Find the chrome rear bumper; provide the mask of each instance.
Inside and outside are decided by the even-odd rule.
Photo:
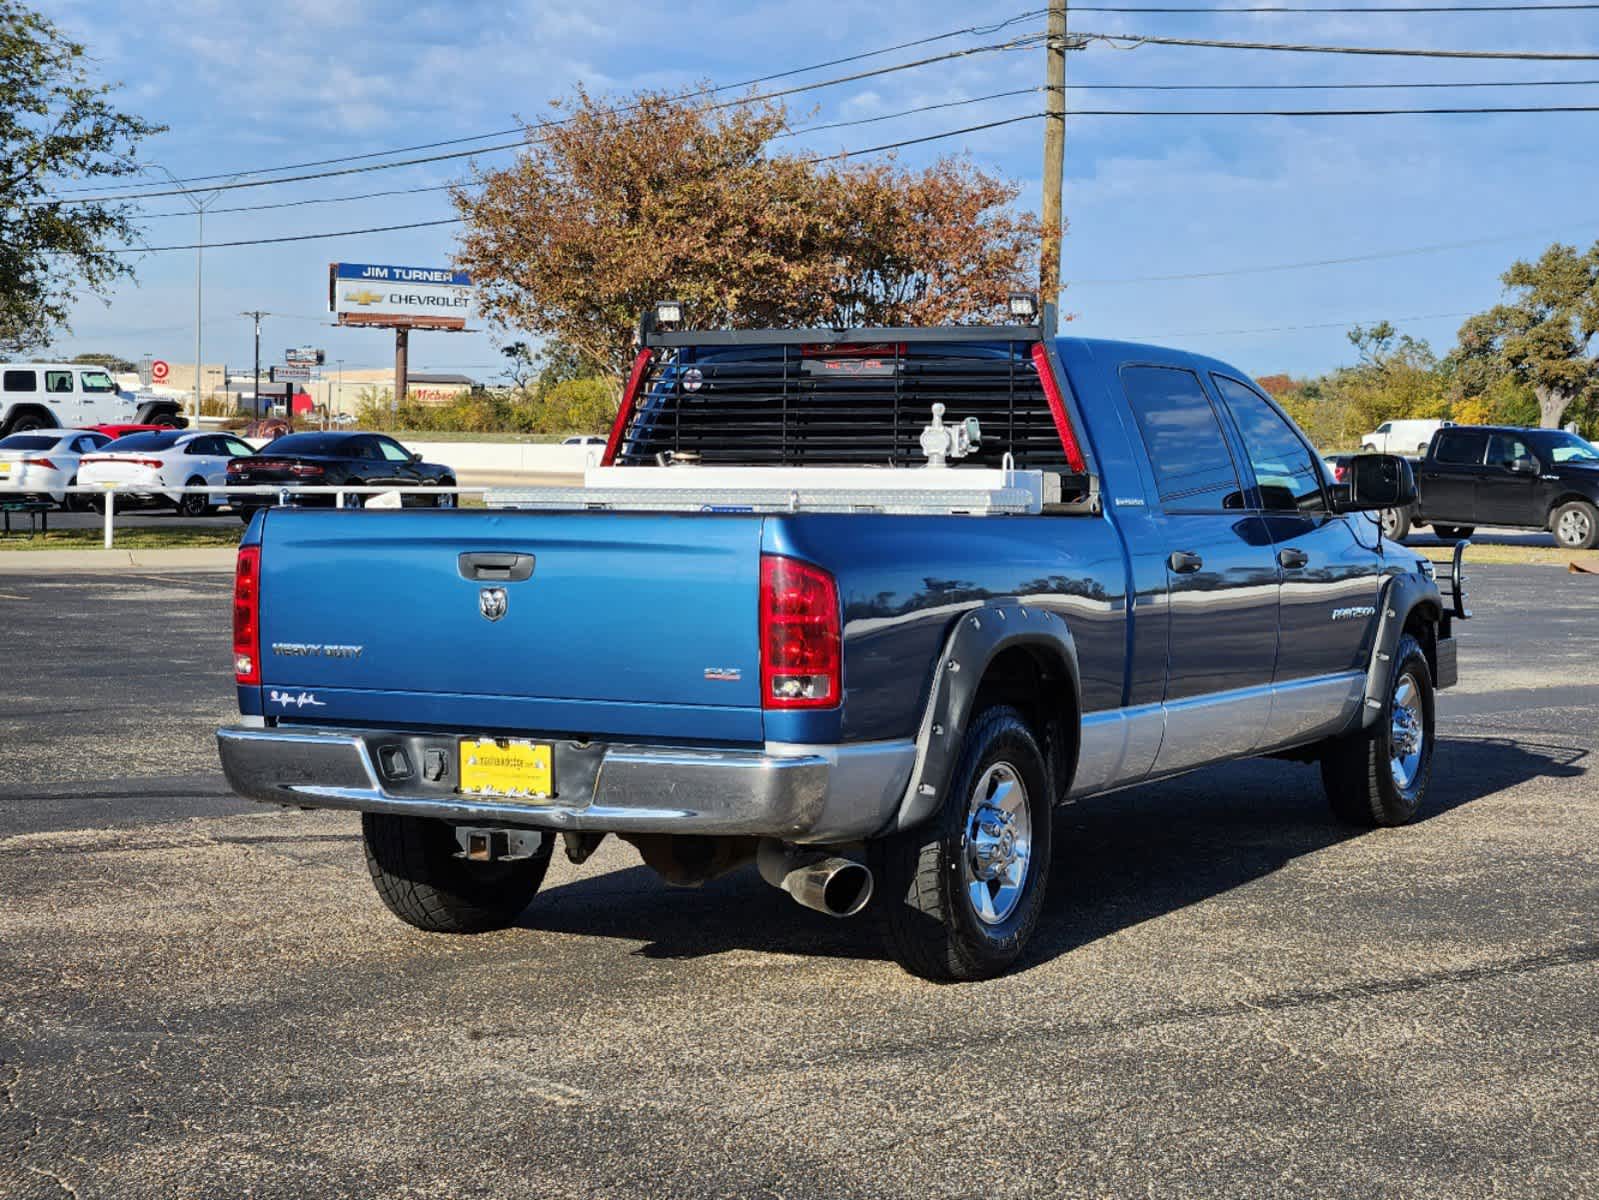
[[[525,801],[461,793],[457,788],[454,734],[226,727],[217,732],[221,762],[230,785],[241,796],[268,803],[415,815],[457,821],[591,832],[641,832],[774,837],[797,842],[827,843],[854,840],[877,832],[893,821],[916,756],[910,740],[826,746],[769,743],[760,750],[717,750],[552,741],[556,794],[550,801]],[[437,779],[422,778],[429,751],[443,752],[443,770]]]

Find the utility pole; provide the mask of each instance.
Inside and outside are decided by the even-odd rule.
[[[1044,132],[1042,186],[1042,229],[1039,296],[1040,319],[1048,325],[1043,331],[1047,338],[1056,334],[1056,314],[1060,298],[1060,266],[1063,243],[1063,212],[1062,203],[1065,133],[1065,67],[1068,0],[1050,0],[1048,10],[1046,52],[1046,110]]]
[[[239,314],[253,319],[255,344],[254,355],[254,394],[252,404],[253,415],[260,417],[260,351],[261,321],[263,317],[271,314],[257,309]]]
[[[395,412],[404,404],[408,386],[408,328],[402,326],[396,328],[394,398],[393,405]]]

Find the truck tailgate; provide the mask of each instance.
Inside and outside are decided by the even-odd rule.
[[[398,724],[479,730],[538,731],[604,738],[693,737],[733,741],[760,741],[758,624],[761,518],[748,516],[430,510],[370,512],[270,509],[262,533],[262,686],[265,712],[291,720]],[[533,556],[526,579],[498,578],[495,556]]]

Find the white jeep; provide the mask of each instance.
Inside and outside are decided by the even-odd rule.
[[[164,398],[138,398],[120,390],[111,375],[103,367],[57,363],[16,363],[0,365],[0,435],[42,428],[77,428],[100,424],[155,424],[181,428],[184,424],[177,401]]]

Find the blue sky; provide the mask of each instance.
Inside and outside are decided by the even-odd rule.
[[[1557,238],[1585,245],[1599,238],[1595,113],[1338,119],[1075,117],[1068,122],[1064,309],[1076,315],[1067,332],[1162,341],[1211,352],[1256,374],[1317,371],[1350,359],[1345,323],[1386,318],[1446,350],[1463,315],[1495,302],[1504,266]],[[543,0],[403,4],[386,0],[285,0],[263,7],[218,0],[49,0],[49,14],[90,46],[104,78],[122,81],[127,108],[171,126],[145,152],[180,177],[356,154],[510,128],[518,117],[538,119],[579,81],[598,93],[734,81],[1015,15],[1029,7],[940,3],[680,4]],[[205,262],[206,360],[245,365],[252,351],[244,309],[268,309],[262,360],[276,362],[284,346],[318,343],[349,367],[385,365],[393,354],[389,334],[326,327],[326,264],[335,259],[433,266],[448,261],[453,237],[448,227],[312,242],[208,251]],[[1139,16],[1074,12],[1073,30],[1299,42],[1571,51],[1599,49],[1599,13]],[[1068,58],[1071,84],[1282,83],[1599,79],[1599,64],[1436,61],[1151,47],[1123,51],[1097,44]],[[138,285],[121,287],[108,306],[87,299],[55,349],[193,359],[194,255],[185,251],[141,257]],[[793,111],[817,122],[845,120],[1035,85],[1043,78],[1041,50],[974,56],[794,97]],[[1599,103],[1599,86],[1343,92],[1069,92],[1071,108],[1280,108]],[[452,216],[444,192],[208,216],[207,242],[398,224]],[[1034,111],[1043,99],[1031,94],[790,139],[786,146],[828,154]],[[1023,184],[1021,204],[1037,205],[1042,123],[1031,121],[901,151],[908,165],[960,150]],[[217,208],[446,184],[468,169],[460,160],[230,193]],[[489,334],[416,334],[411,369],[495,373],[497,337]],[[1341,265],[1183,280],[1149,278],[1367,255],[1481,238],[1492,244]],[[193,215],[151,217],[148,245],[192,243]],[[998,37],[969,37],[873,60],[875,66]],[[183,198],[149,199],[149,214],[183,213]],[[1006,35],[1043,28],[1038,16],[1008,27]]]

